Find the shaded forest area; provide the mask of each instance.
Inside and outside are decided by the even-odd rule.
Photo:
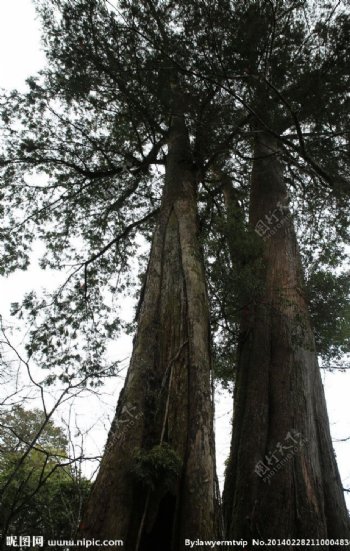
[[[39,241],[45,248],[39,266],[65,274],[61,284],[44,294],[29,291],[21,303],[12,304],[13,323],[26,326],[25,348],[16,350],[3,321],[1,342],[2,382],[14,376],[10,356],[20,362],[42,399],[42,410],[24,407],[9,395],[3,400],[0,427],[1,548],[6,548],[13,533],[41,534],[45,538],[87,538],[123,540],[126,551],[186,550],[185,540],[319,539],[321,551],[350,549],[350,522],[331,438],[320,368],[347,369],[350,349],[349,197],[350,193],[349,12],[345,1],[301,0],[186,0],[180,3],[166,0],[34,0],[42,28],[47,67],[27,80],[27,92],[3,91],[0,97],[1,137],[0,157],[2,214],[0,275],[30,268],[32,250]],[[108,345],[126,332],[134,335],[132,356],[94,484],[83,476],[84,453],[73,453],[66,432],[54,422],[56,408],[88,390],[95,393],[122,369],[108,354]],[[218,385],[233,388],[232,439],[221,496],[216,469],[213,396]],[[133,323],[125,323],[117,304],[127,294],[138,298]],[[45,393],[60,387],[57,401],[49,407]],[[289,541],[272,549],[296,549]],[[201,549],[216,549],[222,546],[204,545]]]

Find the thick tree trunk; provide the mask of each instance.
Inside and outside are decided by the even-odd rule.
[[[210,343],[207,296],[203,263],[199,246],[196,204],[196,181],[188,136],[183,117],[179,115],[173,117],[169,140],[164,193],[158,224],[154,236],[143,296],[139,311],[138,324],[130,366],[124,388],[121,394],[101,465],[81,526],[80,534],[97,538],[124,539],[126,551],[183,550],[185,538],[216,538],[218,521],[211,385]],[[142,485],[132,473],[135,449],[147,451],[160,444],[165,450],[169,445],[181,461],[181,471],[173,486],[165,487],[158,479],[153,489]]]
[[[287,194],[277,142],[262,132],[256,140],[252,178],[250,223],[263,238],[263,265],[259,274],[255,274],[261,283],[260,295],[243,309],[238,357],[237,377],[234,398],[234,415],[230,458],[227,469],[223,500],[226,535],[233,538],[350,538],[349,520],[331,440],[323,387],[320,375],[306,299],[304,295],[302,269],[292,221],[287,206]],[[324,544],[317,549],[344,549],[348,547]],[[284,549],[294,549],[285,544]]]

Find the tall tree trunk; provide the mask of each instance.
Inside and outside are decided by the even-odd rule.
[[[250,223],[263,238],[263,263],[258,277],[261,286],[259,295],[243,308],[238,355],[237,377],[234,395],[234,415],[230,457],[227,469],[223,499],[226,535],[233,538],[350,538],[349,520],[331,439],[323,387],[320,375],[307,302],[303,290],[303,276],[294,228],[287,206],[287,191],[283,176],[283,168],[276,139],[262,132],[256,139],[251,188]],[[324,544],[317,549],[344,549],[344,546]],[[284,549],[294,549],[286,545]]]
[[[126,551],[183,550],[185,538],[215,538],[218,534],[218,520],[211,385],[210,343],[207,296],[203,263],[199,243],[196,198],[196,179],[185,122],[181,115],[173,115],[169,138],[164,193],[158,222],[153,240],[130,366],[124,388],[121,394],[98,475],[85,512],[80,532],[86,536],[124,539]],[[133,472],[132,466],[135,462],[135,450],[151,451],[157,445],[158,463],[169,463],[169,445],[181,463],[181,471],[173,484],[165,485],[164,480],[153,479],[153,487],[143,485]],[[146,468],[144,463],[138,462],[139,469]],[[163,469],[163,479],[167,474],[168,466]]]

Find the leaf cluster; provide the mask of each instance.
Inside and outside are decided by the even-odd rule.
[[[27,410],[20,406],[16,406],[2,417],[0,428],[0,490],[1,494],[0,507],[0,526],[3,539],[8,534],[28,534],[41,535],[45,538],[66,538],[74,535],[78,525],[82,504],[90,489],[90,482],[83,477],[76,477],[73,467],[68,460],[68,442],[63,430],[51,420],[45,422],[45,414],[39,409]],[[35,445],[30,444],[39,433]]]
[[[182,467],[182,462],[177,453],[172,449],[170,445],[166,443],[162,443],[153,447],[149,450],[143,450],[141,449],[135,450],[131,472],[136,481],[145,487],[151,490],[159,489],[172,490],[180,475]]]

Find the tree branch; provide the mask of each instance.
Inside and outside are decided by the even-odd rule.
[[[124,238],[127,237],[134,228],[138,227],[147,221],[152,218],[159,212],[159,207],[149,213],[144,217],[130,224],[119,234],[111,241],[103,247],[100,251],[95,254],[88,260],[83,264],[84,268],[84,285],[85,299],[87,299],[87,270],[88,266],[102,256],[114,245]]]

